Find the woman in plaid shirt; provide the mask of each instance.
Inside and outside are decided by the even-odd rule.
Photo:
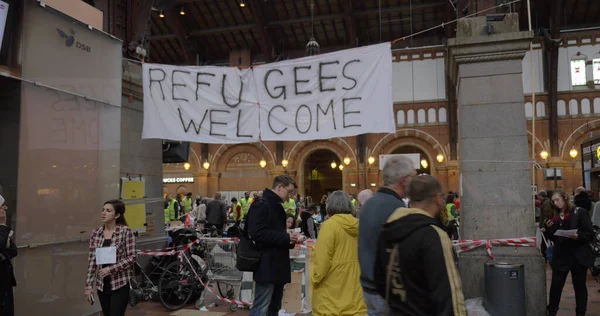
[[[105,203],[102,210],[102,217],[104,225],[94,230],[90,239],[87,275],[85,285],[85,295],[89,302],[93,305],[93,295],[98,294],[104,316],[124,316],[129,297],[129,281],[133,276],[132,266],[136,260],[135,238],[132,230],[128,227],[124,217],[125,209],[124,203],[119,200],[112,200]],[[97,248],[116,247],[116,262],[111,264],[97,264]]]

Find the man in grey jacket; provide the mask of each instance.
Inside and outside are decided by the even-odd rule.
[[[361,268],[361,275],[360,279],[363,290],[364,299],[368,309],[368,316],[375,316],[388,315],[389,311],[388,307],[384,299],[378,294],[374,278],[374,270],[377,245],[382,225],[386,222],[388,218],[397,208],[406,207],[402,199],[407,194],[407,190],[410,179],[416,175],[416,171],[411,160],[404,156],[398,156],[388,159],[382,171],[383,177],[383,185],[374,196],[369,199],[361,208],[359,220],[359,260]]]

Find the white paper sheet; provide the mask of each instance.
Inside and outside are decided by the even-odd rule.
[[[100,248],[96,248],[96,264],[100,265],[105,264],[115,264],[116,262],[116,247],[104,247]]]
[[[554,236],[558,236],[567,237],[567,238],[575,234],[577,234],[578,229],[568,230],[562,230],[560,229],[555,232]]]

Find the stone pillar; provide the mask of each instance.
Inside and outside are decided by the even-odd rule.
[[[193,192],[194,196],[193,195],[194,199],[198,194],[204,197],[210,196],[209,193],[209,172],[203,169],[195,173],[193,173],[194,181],[194,188]]]
[[[486,17],[478,17],[459,20],[457,26],[457,38],[449,40],[449,63],[450,75],[458,88],[459,154],[459,168],[462,176],[461,219],[461,239],[491,239],[525,237],[535,237],[535,230],[530,183],[531,167],[529,161],[526,123],[523,103],[522,60],[532,38],[532,32],[519,32],[518,14],[507,14],[502,21],[493,22],[493,33],[488,35]],[[526,314],[532,316],[545,315],[546,300],[545,265],[539,250],[531,247],[498,247],[492,249],[497,262],[521,263],[525,265]],[[483,277],[484,263],[491,260],[482,247],[461,254],[458,260],[465,298],[483,297],[484,293],[484,282]]]

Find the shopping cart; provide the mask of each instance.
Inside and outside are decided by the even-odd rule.
[[[243,276],[243,272],[236,269],[236,255],[237,239],[225,238],[201,238],[201,243],[206,251],[203,254],[203,259],[208,266],[208,270],[205,275],[206,277],[205,289],[196,303],[196,307],[203,306],[206,293],[210,292],[216,296],[219,300],[230,304],[230,310],[233,312],[237,310],[238,304],[243,305],[250,305],[246,302],[242,302],[241,297],[241,287]]]

